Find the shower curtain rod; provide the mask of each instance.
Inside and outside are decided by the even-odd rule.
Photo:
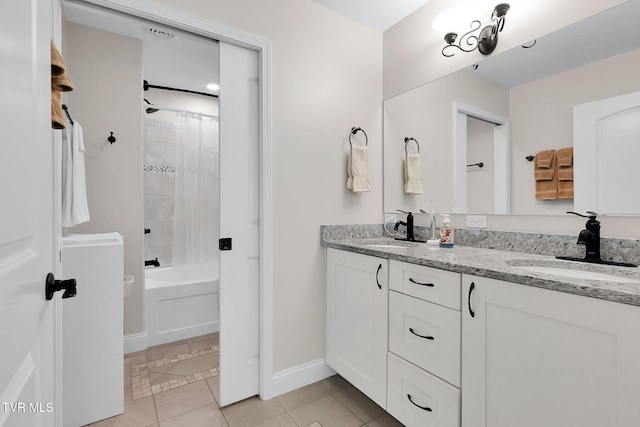
[[[182,92],[189,93],[217,98],[220,96],[214,94],[195,91],[191,90],[175,88],[171,87],[149,84],[147,80],[143,80],[143,90],[146,91],[150,88]]]
[[[219,120],[219,116],[215,115],[210,115],[199,112],[179,109],[169,107],[159,106],[154,104],[143,105],[143,109],[151,108],[161,110],[175,112],[180,113],[184,113],[198,115],[202,117],[210,118],[217,121]]]

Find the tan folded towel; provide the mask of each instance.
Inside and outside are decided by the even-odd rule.
[[[573,173],[574,169],[573,164],[573,147],[564,148],[557,151],[557,166],[558,188],[558,199],[573,198],[574,196],[574,192]]]
[[[53,40],[51,40],[51,72],[52,76],[60,76],[65,72],[66,68],[61,56]]]
[[[405,162],[405,185],[404,189],[406,194],[422,194],[423,192],[421,181],[421,160],[419,154],[407,154]]]
[[[367,147],[351,146],[351,153],[349,159],[349,169],[352,177],[351,184],[351,189],[349,186],[349,180],[346,186],[354,192],[363,192],[370,191],[370,188],[368,172],[368,154]]]
[[[61,92],[57,90],[51,89],[51,120],[53,129],[65,129],[66,127],[64,119],[64,114],[61,105]]]
[[[555,150],[546,150],[535,154],[534,171],[536,194],[536,200],[552,200],[558,198],[558,192],[556,168],[556,154]]]
[[[54,89],[63,92],[68,92],[74,90],[74,86],[71,80],[65,71],[62,75],[56,76],[52,75],[51,82],[52,80],[52,89]]]

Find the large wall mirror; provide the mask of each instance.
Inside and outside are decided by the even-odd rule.
[[[533,41],[527,45],[484,59],[473,67],[469,67],[389,99],[384,104],[384,211],[430,209],[432,199],[437,212],[492,214],[560,215],[574,208],[574,199],[537,200],[534,176],[534,162],[525,159],[543,150],[557,150],[574,145],[574,106],[640,91],[640,27],[636,22],[640,12],[640,0],[630,0],[616,7]],[[405,159],[410,154],[416,154],[419,146],[422,194],[405,194]],[[640,176],[632,184],[624,173],[608,180],[621,180],[616,197],[639,197],[632,194]],[[576,188],[581,173],[608,168],[601,165],[584,166],[585,159],[577,149],[574,155]],[[640,155],[640,138],[634,143],[626,140],[626,145]],[[576,208],[585,209],[592,205],[590,200],[576,200]],[[640,168],[621,161],[630,175]],[[640,215],[639,211],[611,212],[626,215]],[[616,156],[621,160],[628,156],[618,149]],[[418,143],[405,144],[405,138],[414,138]],[[589,162],[598,162],[600,155],[589,157]],[[640,122],[633,131],[640,136]],[[608,151],[606,143],[597,149]]]

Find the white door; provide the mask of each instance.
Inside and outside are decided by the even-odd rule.
[[[574,197],[574,210],[578,212],[594,211],[600,214],[623,215],[640,215],[640,197],[628,197],[628,188],[640,182],[640,169],[637,162],[640,157],[640,91],[574,106]]]
[[[53,231],[53,149],[50,108],[50,62],[51,2],[38,0],[14,2],[0,14],[0,119],[2,131],[0,151],[0,341],[2,348],[0,355],[0,426],[55,426],[56,411],[61,411],[59,403],[54,401],[54,326],[53,317],[55,301],[45,301],[45,276],[54,270],[55,241]]]
[[[258,114],[258,52],[220,42],[220,91],[219,104],[220,126],[220,237],[231,239],[231,250],[220,250],[220,280],[219,284],[220,300],[220,404],[224,406],[257,394],[259,390],[259,299],[260,295],[259,266],[259,171]]]

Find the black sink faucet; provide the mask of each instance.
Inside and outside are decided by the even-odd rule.
[[[585,229],[581,230],[579,234],[577,244],[583,245],[586,247],[585,260],[595,261],[597,262],[601,261],[600,250],[600,223],[596,218],[598,214],[591,211],[587,211],[588,216],[573,212],[566,212],[568,213],[587,218],[588,219],[585,225]]]
[[[598,214],[591,211],[585,212],[589,215],[583,215],[575,212],[569,211],[568,214],[573,214],[588,219],[585,225],[585,229],[581,230],[578,236],[577,244],[586,246],[585,258],[578,258],[566,256],[556,256],[556,258],[566,260],[618,266],[631,267],[637,267],[637,265],[623,262],[607,261],[601,259],[600,250],[600,223],[596,218]]]
[[[406,240],[411,241],[415,241],[414,234],[414,217],[412,212],[408,212],[400,210],[397,211],[407,214],[406,222],[402,221],[397,221],[394,227],[394,230],[397,231],[400,225],[406,226]]]

